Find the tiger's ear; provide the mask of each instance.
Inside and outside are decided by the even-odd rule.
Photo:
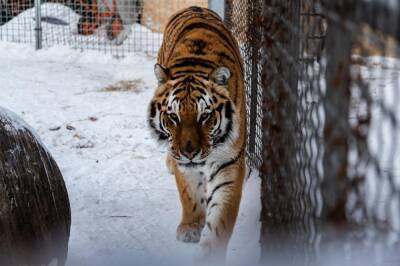
[[[219,85],[226,86],[228,83],[228,81],[231,76],[230,70],[226,67],[222,66],[223,67],[218,67],[218,68],[214,70],[211,76],[212,80]]]
[[[169,77],[168,70],[164,68],[159,64],[157,62],[154,67],[154,72],[159,84],[160,85],[166,83]]]

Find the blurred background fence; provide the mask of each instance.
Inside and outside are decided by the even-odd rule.
[[[239,42],[246,67],[248,123],[248,156],[250,164],[259,170],[262,181],[262,233],[261,240],[264,258],[274,265],[400,265],[398,256],[400,224],[400,161],[399,126],[400,110],[398,102],[400,94],[400,5],[399,1],[327,0],[271,0],[241,1],[229,0],[226,9],[226,20]],[[389,262],[376,261],[385,257],[385,251],[376,256],[376,243],[393,247]],[[332,262],[327,264],[317,258],[327,254],[336,245],[341,246],[331,256]],[[366,247],[354,246],[354,242],[367,243]],[[353,258],[345,262],[353,254]]]
[[[0,0],[0,40],[23,43],[35,43],[39,39],[39,46],[49,47],[55,45],[65,45],[80,49],[90,49],[111,52],[116,55],[123,56],[130,52],[143,52],[155,54],[161,43],[163,30],[168,19],[173,13],[185,7],[194,5],[206,7],[214,1],[201,0],[80,0]]]

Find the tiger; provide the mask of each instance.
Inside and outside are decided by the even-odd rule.
[[[148,123],[154,136],[168,147],[166,163],[169,170],[175,177],[182,208],[181,220],[176,232],[177,239],[184,242],[199,242],[201,256],[218,256],[226,254],[228,244],[237,218],[246,168],[245,160],[246,138],[246,113],[243,63],[237,42],[222,20],[214,11],[199,7],[189,7],[174,14],[167,22],[154,70],[158,85],[150,102],[148,110]]]

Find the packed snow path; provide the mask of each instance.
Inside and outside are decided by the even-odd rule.
[[[106,266],[141,265],[190,265],[197,245],[178,242],[175,238],[175,230],[180,218],[180,205],[174,179],[165,168],[165,147],[161,147],[151,138],[146,121],[147,105],[157,84],[153,74],[154,58],[133,54],[122,60],[114,59],[110,56],[94,52],[80,52],[66,48],[57,47],[35,52],[30,45],[22,45],[0,42],[0,105],[13,111],[24,118],[39,135],[56,160],[64,176],[68,188],[72,211],[72,228],[68,266],[102,265]],[[228,256],[228,265],[255,265],[259,259],[259,180],[254,176],[246,183],[240,212]]]

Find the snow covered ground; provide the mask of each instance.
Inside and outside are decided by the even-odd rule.
[[[197,244],[185,244],[175,240],[175,230],[180,218],[180,205],[173,176],[169,175],[164,163],[165,151],[150,136],[146,121],[146,109],[156,84],[153,72],[154,58],[145,55],[133,54],[123,59],[117,60],[108,55],[92,52],[80,52],[63,47],[55,47],[35,52],[30,45],[0,42],[0,105],[15,112],[28,122],[36,131],[55,158],[64,176],[69,193],[72,210],[72,226],[68,266],[93,265],[99,266],[148,265],[191,265]],[[238,221],[229,249],[228,265],[255,265],[259,259],[259,179],[254,174],[246,183]]]

